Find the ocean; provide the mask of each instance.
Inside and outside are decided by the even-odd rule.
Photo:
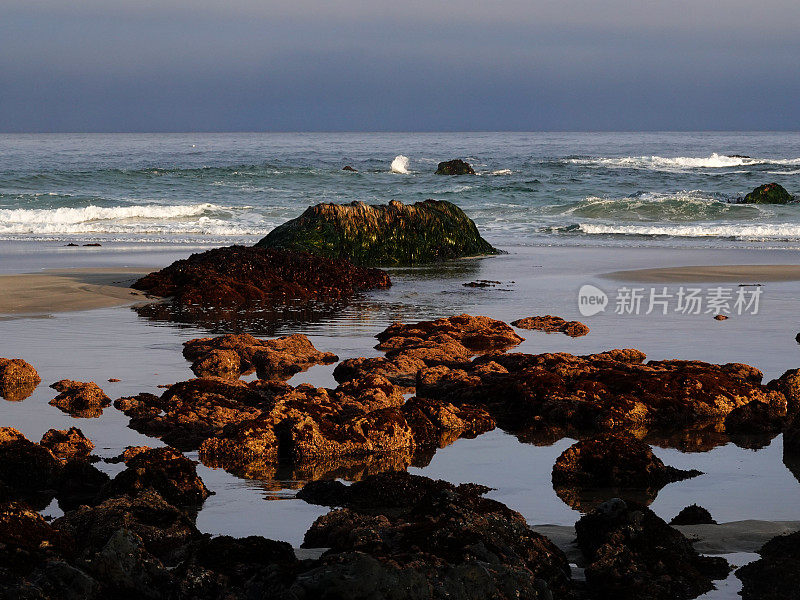
[[[800,205],[780,206],[741,205],[734,202],[759,185],[775,181],[794,194],[800,193],[800,133],[528,133],[60,134],[0,135],[0,239],[218,244],[252,242],[312,204],[323,202],[413,202],[430,198],[447,200],[462,206],[488,240],[497,245],[572,245],[795,248],[800,246]],[[464,157],[477,170],[478,176],[445,177],[433,175],[438,161]],[[346,164],[359,173],[341,171]]]

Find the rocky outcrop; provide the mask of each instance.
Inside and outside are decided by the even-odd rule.
[[[756,368],[736,363],[717,365],[695,361],[668,360],[643,363],[645,355],[635,350],[615,350],[587,356],[575,356],[567,353],[533,355],[517,353],[507,354],[494,353],[478,357],[466,368],[441,368],[420,370],[416,393],[422,397],[437,399],[457,405],[473,404],[485,407],[505,430],[516,431],[535,426],[564,428],[564,432],[608,431],[620,428],[643,427],[653,429],[700,428],[712,422],[720,422],[734,409],[755,400],[771,405],[785,405],[787,398],[781,393],[761,384],[762,374]]]
[[[183,354],[189,360],[193,361],[192,370],[197,376],[213,376],[237,378],[241,375],[256,372],[260,378],[284,380],[314,365],[337,362],[338,358],[335,354],[318,351],[304,334],[295,334],[270,340],[259,340],[248,334],[231,334],[218,337],[195,339],[184,342]]]
[[[671,525],[686,525],[709,524],[716,524],[716,521],[712,517],[708,510],[696,504],[692,504],[682,509],[669,523]]]
[[[377,288],[387,288],[392,284],[384,271],[357,267],[345,260],[333,260],[305,253],[260,247],[233,246],[210,250],[176,262],[162,270],[148,275],[134,283],[132,287],[155,296],[170,297],[173,303],[182,307],[196,306],[207,307],[256,306],[262,310],[286,305],[303,306],[315,303],[327,303],[348,300],[359,291]]]
[[[800,531],[792,534],[775,537],[764,545],[759,551],[761,558],[738,569],[735,574],[742,581],[741,600],[778,600],[797,599],[800,588]]]
[[[626,433],[620,432],[578,442],[571,446],[558,457],[552,471],[552,481],[557,494],[574,509],[583,510],[600,500],[618,497],[637,500],[646,497],[649,504],[663,486],[669,483],[700,475],[696,470],[687,471],[668,466],[655,456],[647,444]]]
[[[588,563],[585,570],[586,582],[594,597],[637,600],[688,600],[714,588],[712,580],[725,578],[730,570],[725,559],[701,556],[681,533],[668,525],[648,508],[618,499],[614,499],[601,505],[576,523],[577,543]]]
[[[348,359],[339,364],[334,371],[334,377],[340,382],[370,374],[379,374],[404,387],[414,387],[418,372],[426,367],[446,366],[450,367],[467,366],[471,357],[478,354],[511,348],[524,341],[506,323],[486,317],[463,314],[457,316],[409,324],[395,323],[376,336],[380,343],[375,347],[386,352],[385,357]]]
[[[481,237],[474,223],[454,204],[444,201],[428,200],[410,205],[393,200],[387,205],[369,205],[359,202],[348,204],[320,204],[309,208],[300,216],[276,228],[256,245],[263,248],[307,252],[330,259],[346,259],[358,265],[379,266],[405,266],[425,264],[469,256],[498,254],[499,252]]]
[[[774,182],[757,187],[743,198],[742,203],[755,204],[786,204],[793,201],[792,196],[780,185]]]
[[[49,386],[61,393],[49,403],[76,418],[96,418],[102,415],[103,409],[111,405],[111,400],[95,382],[81,382],[69,380],[61,380]]]
[[[89,439],[85,437],[81,430],[72,426],[69,430],[62,430],[50,429],[43,436],[40,442],[40,445],[50,450],[54,456],[62,460],[66,460],[78,458],[84,458],[88,456],[94,447],[94,445]]]
[[[571,337],[578,337],[583,336],[589,333],[589,327],[578,321],[567,321],[560,317],[549,315],[523,318],[512,322],[511,325],[523,329],[544,331],[548,333],[554,333],[559,332]]]
[[[476,174],[474,170],[470,164],[460,159],[452,160],[438,163],[437,169],[435,174],[440,175],[464,175],[468,174],[472,175]]]
[[[41,381],[41,380],[35,368],[25,361],[19,358],[13,359],[0,358],[0,397],[10,401],[20,401],[30,396]]]
[[[155,491],[165,500],[175,506],[197,509],[211,493],[196,473],[196,463],[171,448],[158,448],[144,450],[135,454],[126,460],[126,468],[105,486],[101,492],[101,498],[111,498],[124,495],[135,497],[144,491],[150,489]]]
[[[381,376],[373,375],[345,382],[335,389],[316,388],[306,384],[292,387],[283,383],[258,380],[248,383],[217,378],[203,378],[175,384],[160,397],[145,395],[117,400],[116,406],[131,416],[131,428],[159,438],[181,450],[199,450],[203,463],[222,467],[238,474],[262,473],[267,465],[290,464],[297,468],[311,463],[328,464],[318,471],[322,474],[340,469],[336,461],[348,462],[352,458],[398,453],[402,458],[401,463],[407,466],[415,455],[447,444],[460,437],[474,436],[494,427],[494,420],[482,409],[419,399],[405,400],[400,389]]]
[[[305,536],[304,546],[328,548],[316,567],[300,575],[295,583],[311,597],[319,597],[330,590],[335,598],[379,598],[408,597],[409,590],[415,590],[414,597],[429,599],[459,598],[485,598],[502,599],[519,598],[542,599],[560,596],[569,587],[569,568],[566,558],[552,542],[531,530],[520,514],[495,501],[482,498],[489,488],[473,484],[455,485],[403,473],[373,476],[347,487],[335,480],[308,484],[297,496],[313,503],[341,507],[317,519]]]

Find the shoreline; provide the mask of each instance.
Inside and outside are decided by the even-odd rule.
[[[69,312],[133,304],[145,299],[145,294],[130,287],[138,278],[152,271],[152,269],[108,267],[103,268],[48,269],[38,273],[0,275],[0,315],[19,317],[39,317],[54,313]]]
[[[800,280],[800,265],[780,264],[766,265],[751,265],[735,264],[733,265],[705,265],[650,268],[614,271],[600,275],[600,278],[641,283],[669,283],[734,282],[744,285],[771,282],[796,281]]]

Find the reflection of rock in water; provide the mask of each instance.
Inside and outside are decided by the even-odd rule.
[[[800,453],[795,453],[787,450],[784,442],[783,463],[800,483]]]
[[[290,303],[280,306],[264,306],[254,303],[244,307],[216,307],[193,305],[186,306],[165,302],[157,302],[132,308],[139,316],[151,321],[203,327],[211,333],[248,333],[265,336],[273,335],[279,328],[292,325],[318,322],[333,318],[346,306],[341,303]]]
[[[24,400],[31,396],[39,383],[29,382],[12,386],[0,386],[0,398],[13,402],[19,402]]]

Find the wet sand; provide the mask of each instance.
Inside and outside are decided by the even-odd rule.
[[[619,271],[603,274],[602,278],[640,283],[679,283],[710,282],[727,282],[741,284],[756,284],[765,282],[796,281],[800,280],[800,265],[783,265],[724,265],[702,266],[688,266],[640,269]]]
[[[130,288],[131,284],[143,275],[149,273],[152,269],[114,267],[110,268],[61,269],[45,270],[39,273],[0,275],[0,315],[33,316],[41,316],[54,313],[103,308],[130,304],[145,300],[144,294]]]

